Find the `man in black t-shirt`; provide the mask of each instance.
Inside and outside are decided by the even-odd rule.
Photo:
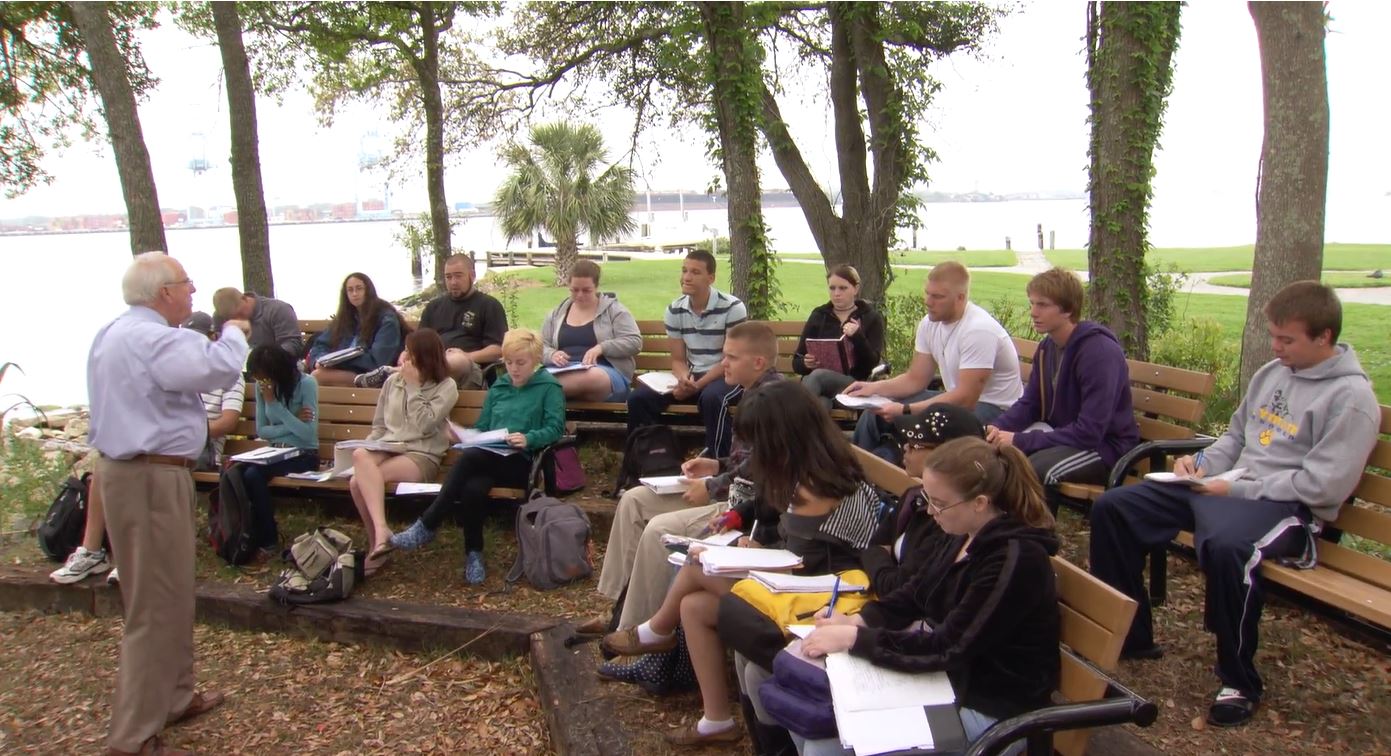
[[[483,389],[483,368],[501,358],[501,344],[508,327],[506,314],[501,304],[495,298],[474,289],[474,264],[466,254],[452,254],[444,264],[446,294],[427,303],[420,320],[420,326],[438,331],[446,348],[446,357],[450,371],[461,389]]]

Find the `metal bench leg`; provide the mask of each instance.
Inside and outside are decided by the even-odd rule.
[[[1150,554],[1150,599],[1152,607],[1164,604],[1166,599],[1167,567],[1167,546],[1158,546]]]

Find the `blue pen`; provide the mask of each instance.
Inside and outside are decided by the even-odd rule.
[[[1194,474],[1196,474],[1203,468],[1203,464],[1205,460],[1204,450],[1199,450],[1194,456]]]
[[[837,574],[828,606],[827,618],[829,617],[834,613],[839,591],[841,578]]]

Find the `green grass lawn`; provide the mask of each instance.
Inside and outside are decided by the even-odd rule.
[[[1234,247],[1155,249],[1150,252],[1150,260],[1165,265],[1172,263],[1181,270],[1191,272],[1209,272],[1250,270],[1253,262],[1253,244]],[[1328,271],[1366,271],[1381,268],[1391,268],[1391,244],[1326,244],[1325,248],[1323,270]],[[1086,270],[1088,266],[1086,250],[1055,250],[1044,253],[1050,263],[1074,270]]]
[[[604,266],[601,289],[616,293],[637,319],[659,319],[667,305],[679,292],[679,260],[615,262]],[[1350,303],[1344,305],[1345,321],[1342,339],[1356,346],[1362,363],[1372,378],[1380,401],[1391,404],[1391,342],[1386,337],[1386,319],[1391,307]],[[1245,319],[1246,299],[1238,296],[1180,293],[1176,294],[1176,315],[1180,324],[1199,317],[1212,319],[1221,326],[1225,339],[1237,344]],[[779,267],[779,280],[784,301],[790,306],[782,317],[791,320],[805,319],[814,307],[828,301],[821,267],[788,263]],[[546,315],[567,293],[550,283],[553,275],[550,268],[538,268],[513,274],[526,282],[516,293],[515,311],[518,322],[538,328]],[[985,306],[1000,300],[1024,303],[1028,275],[982,271],[973,272],[971,299]],[[889,293],[920,293],[925,274],[922,270],[899,270]],[[728,264],[721,259],[717,287],[728,291]]]
[[[934,251],[916,250],[899,250],[891,253],[891,261],[896,264],[913,265],[933,265],[949,260],[961,261],[971,267],[1007,267],[1016,265],[1018,261],[1014,252],[1006,250]],[[781,258],[796,259],[822,259],[822,255],[818,252],[779,253]]]
[[[1377,288],[1391,286],[1391,278],[1370,279],[1367,274],[1362,272],[1325,272],[1322,277],[1322,282],[1336,288]],[[1250,289],[1252,275],[1248,274],[1228,274],[1207,279],[1213,285]]]

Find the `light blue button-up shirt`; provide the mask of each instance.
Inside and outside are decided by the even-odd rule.
[[[207,417],[199,393],[232,384],[241,371],[250,348],[241,330],[227,323],[218,342],[195,331],[172,327],[156,311],[144,306],[133,306],[97,333],[89,353],[87,380],[91,411],[89,443],[108,458],[127,459],[139,454],[161,454],[197,459],[207,440]]]

